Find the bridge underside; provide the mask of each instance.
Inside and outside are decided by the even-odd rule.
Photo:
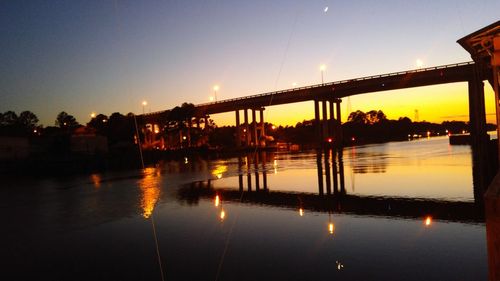
[[[239,98],[219,101],[195,106],[192,120],[187,120],[188,124],[195,123],[199,125],[200,119],[204,119],[206,128],[208,115],[227,112],[235,112],[236,134],[236,146],[255,147],[265,146],[266,138],[263,111],[266,107],[307,101],[314,101],[314,107],[317,144],[328,142],[342,143],[340,102],[342,98],[354,95],[424,86],[461,82],[469,82],[469,109],[471,125],[470,129],[474,144],[482,144],[485,148],[486,128],[483,80],[491,80],[488,75],[489,71],[478,64],[469,62],[465,63],[366,77],[286,90]],[[139,117],[144,123],[157,124],[167,124],[171,110],[147,114]],[[191,145],[189,132],[186,137]],[[256,120],[258,111],[260,120]],[[243,124],[241,114],[243,110]],[[484,152],[478,155],[486,155]],[[250,122],[249,113],[252,119]]]

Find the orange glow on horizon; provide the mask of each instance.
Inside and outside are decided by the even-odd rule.
[[[388,119],[396,120],[400,117],[409,117],[413,122],[415,109],[419,109],[419,120],[437,123],[441,123],[444,121],[468,121],[468,85],[465,83],[455,83],[440,85],[420,87],[406,89],[377,92],[359,95],[351,96],[352,111],[360,110],[366,112],[373,110],[382,110],[386,115]],[[314,103],[310,101],[269,107],[266,111],[265,121],[280,126],[294,126],[299,122],[314,119]],[[489,83],[485,83],[485,101],[487,117],[487,122],[491,123],[495,123],[494,93]],[[228,113],[215,114],[211,116],[218,126],[234,126],[235,122],[234,117],[234,112],[226,112]],[[346,110],[346,104],[345,99],[341,104],[341,121],[345,123],[349,114]]]

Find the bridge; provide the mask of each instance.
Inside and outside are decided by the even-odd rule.
[[[263,112],[266,107],[308,101],[314,101],[315,122],[317,139],[320,144],[330,137],[340,142],[342,136],[340,127],[341,113],[340,103],[342,98],[355,95],[384,91],[450,83],[465,82],[469,83],[469,99],[471,130],[471,134],[482,136],[486,135],[485,124],[484,87],[483,80],[489,80],[488,71],[474,62],[461,63],[397,72],[332,82],[313,85],[224,100],[196,105],[193,117],[196,124],[200,125],[200,119],[205,119],[206,125],[209,115],[227,112],[235,111],[235,123],[237,130],[237,146],[265,146],[265,140],[264,117]],[[164,124],[169,117],[171,110],[165,110],[146,114],[139,117],[145,122],[152,124]],[[243,122],[240,122],[241,116],[240,111],[243,111]],[[257,120],[256,112],[259,112],[260,120]],[[251,112],[252,122],[248,119]]]

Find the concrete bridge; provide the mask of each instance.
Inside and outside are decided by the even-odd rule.
[[[266,145],[261,140],[265,139],[264,119],[263,112],[266,107],[308,101],[314,101],[314,107],[317,139],[319,143],[323,142],[328,138],[334,138],[339,141],[342,135],[340,129],[341,111],[340,104],[342,98],[354,95],[424,86],[461,82],[467,82],[469,86],[469,98],[471,129],[471,135],[483,136],[486,134],[485,125],[484,87],[483,80],[488,80],[487,70],[472,62],[461,63],[383,74],[320,84],[224,100],[196,105],[194,115],[194,123],[200,125],[200,119],[208,120],[209,115],[227,112],[235,111],[235,124],[237,128],[237,145],[250,146]],[[170,110],[149,113],[139,117],[145,122],[162,125],[169,116]],[[241,110],[243,114],[243,122],[241,122]],[[253,120],[248,119],[250,113]],[[257,111],[260,118],[257,121]]]

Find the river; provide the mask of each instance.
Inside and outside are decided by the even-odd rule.
[[[207,160],[187,156],[179,161],[166,161],[144,170],[112,172],[59,178],[47,177],[4,178],[0,193],[0,218],[3,222],[0,242],[2,262],[1,280],[161,280],[161,274],[169,280],[486,280],[488,274],[485,227],[481,198],[473,187],[471,151],[470,146],[449,146],[446,136],[414,141],[367,145],[344,148],[341,157],[334,151],[251,153],[232,158]]]

